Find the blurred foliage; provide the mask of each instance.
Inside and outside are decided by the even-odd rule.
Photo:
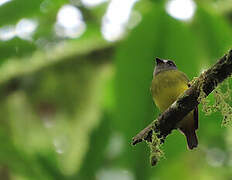
[[[0,132],[0,180],[36,180],[59,179],[104,180],[108,179],[137,180],[197,179],[202,180],[222,179],[229,180],[232,176],[232,137],[231,128],[221,128],[222,117],[219,111],[207,116],[199,109],[199,147],[193,151],[187,150],[184,136],[175,130],[168,138],[163,147],[166,156],[156,167],[152,168],[149,163],[149,150],[146,144],[140,144],[135,147],[130,146],[131,139],[134,135],[152,121],[159,113],[152,101],[150,87],[154,65],[154,57],[174,60],[180,70],[184,71],[190,79],[199,75],[201,71],[209,67],[232,46],[232,9],[230,0],[209,0],[205,1],[195,0],[197,8],[192,20],[186,22],[175,19],[167,14],[165,7],[167,1],[153,0],[139,0],[132,9],[141,15],[141,22],[132,29],[128,28],[125,36],[119,42],[108,42],[101,36],[101,26],[102,18],[110,2],[106,2],[96,7],[88,8],[79,1],[57,0],[40,0],[34,1],[13,0],[0,6],[0,28],[10,25],[14,25],[23,18],[34,19],[38,21],[38,26],[31,40],[23,40],[19,36],[7,41],[0,41],[0,99],[0,108],[1,121]],[[57,13],[64,4],[72,4],[79,8],[83,14],[87,29],[81,37],[72,39],[58,37],[54,31]],[[208,99],[212,103],[214,98],[211,94]],[[232,89],[232,83],[230,79],[229,84]]]

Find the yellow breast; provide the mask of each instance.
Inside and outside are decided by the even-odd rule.
[[[181,94],[187,89],[188,89],[188,79],[184,73],[177,70],[169,70],[167,71],[161,72],[155,76],[155,77],[152,82],[152,86],[151,88],[153,99],[155,103],[160,110],[162,112],[168,108],[179,96]]]

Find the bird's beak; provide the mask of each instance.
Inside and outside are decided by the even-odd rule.
[[[163,63],[163,60],[162,60],[158,58],[156,58],[156,61],[157,65]]]

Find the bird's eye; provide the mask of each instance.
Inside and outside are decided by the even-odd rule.
[[[173,65],[173,62],[171,61],[166,62],[170,65]]]
[[[176,67],[177,66],[173,63],[175,62],[169,61],[167,61],[167,64],[170,66]]]

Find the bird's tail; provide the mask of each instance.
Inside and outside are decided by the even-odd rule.
[[[183,133],[185,134],[187,140],[188,148],[191,149],[196,148],[198,145],[198,141],[195,131],[189,131],[191,132],[188,131]]]

